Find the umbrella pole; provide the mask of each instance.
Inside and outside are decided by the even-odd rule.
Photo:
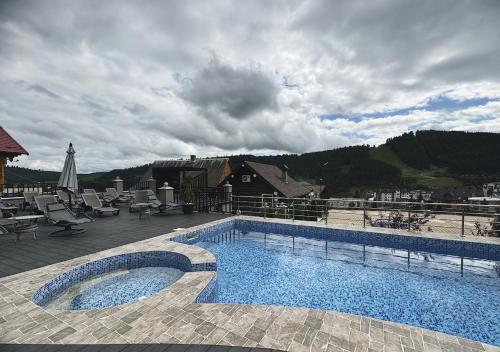
[[[71,192],[68,192],[69,203],[69,207],[72,211],[72,205]]]

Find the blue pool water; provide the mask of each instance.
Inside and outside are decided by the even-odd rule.
[[[500,346],[500,282],[492,261],[465,259],[449,256],[338,242],[250,232],[226,232],[196,243],[216,255],[218,276],[215,302],[226,303],[265,304],[316,308],[351,313],[418,326]]]
[[[112,271],[85,281],[71,287],[50,302],[47,306],[48,308],[74,310],[85,310],[102,308],[119,305],[143,299],[154,294],[167,287],[179,279],[185,273],[180,270],[168,267],[143,267],[133,269]]]

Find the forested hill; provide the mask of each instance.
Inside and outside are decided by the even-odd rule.
[[[400,136],[388,139],[386,143],[377,147],[359,146],[295,155],[261,156],[242,155],[230,157],[234,162],[248,160],[279,165],[285,163],[290,169],[290,174],[299,179],[315,182],[322,178],[332,192],[338,195],[349,195],[360,194],[367,189],[376,189],[395,186],[409,188],[431,188],[463,185],[480,185],[484,182],[493,181],[500,181],[500,133],[494,133],[427,130],[407,133]]]
[[[500,134],[496,133],[472,132],[464,132],[454,131],[446,132],[429,130],[431,131],[417,131],[415,134],[409,133],[387,140],[386,145],[392,149],[402,161],[409,166],[419,169],[425,169],[434,166],[447,168],[450,173],[477,175],[500,174]]]
[[[318,183],[321,177],[334,195],[359,195],[366,190],[397,186],[409,188],[428,188],[450,186],[465,184],[479,185],[488,181],[500,181],[500,134],[496,133],[441,131],[428,130],[407,133],[400,136],[388,139],[386,143],[377,147],[362,145],[296,155],[295,154],[264,156],[242,155],[230,156],[231,163],[240,163],[245,160],[278,165],[285,164],[289,167],[289,172],[295,179]],[[137,167],[78,176],[82,182],[102,183],[107,185],[118,175],[125,180],[127,184],[132,184],[147,172],[150,164]],[[59,173],[41,171],[12,167],[6,167],[7,183],[37,181],[57,181]]]

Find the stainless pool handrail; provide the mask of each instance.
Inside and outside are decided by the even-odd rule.
[[[232,194],[232,210],[239,214],[266,217],[274,217],[294,220],[302,220],[328,223],[335,220],[347,220],[358,221],[360,226],[365,228],[371,225],[370,213],[379,212],[379,218],[375,220],[380,223],[384,220],[396,228],[403,229],[409,232],[421,231],[428,221],[434,220],[433,228],[437,228],[441,232],[456,234],[461,236],[472,235],[480,236],[491,235],[500,236],[500,205],[463,203],[421,202],[395,202],[366,200],[343,198],[317,199],[311,198],[290,198],[271,195],[253,196]],[[397,213],[399,219],[396,223],[389,217]],[[388,217],[384,219],[382,215],[388,213]],[[339,202],[343,202],[344,206],[339,206]]]

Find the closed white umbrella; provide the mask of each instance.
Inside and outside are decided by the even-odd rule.
[[[58,188],[62,189],[68,193],[69,199],[69,204],[71,208],[71,193],[76,193],[78,190],[78,185],[76,167],[74,156],[75,152],[71,142],[69,146],[63,169],[60,176],[58,183]]]

